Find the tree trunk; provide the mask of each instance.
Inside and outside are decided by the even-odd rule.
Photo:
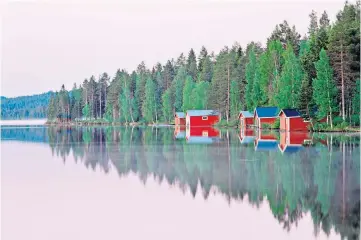
[[[102,112],[101,114],[102,104],[102,86],[100,89],[100,100],[99,111],[99,115],[101,119],[102,117]]]
[[[345,89],[344,82],[344,77],[343,60],[343,44],[341,40],[341,95],[342,111],[342,119],[345,120],[345,92],[344,87]]]
[[[226,115],[227,123],[229,122],[229,118],[230,104],[230,67],[228,62],[227,71],[227,82],[228,80],[227,85],[227,100]]]

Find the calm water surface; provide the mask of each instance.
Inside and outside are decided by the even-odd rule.
[[[34,239],[39,240],[62,239],[261,239],[359,239],[360,223],[360,141],[359,135],[343,135],[265,132],[255,132],[251,130],[219,130],[212,128],[127,128],[123,127],[115,128],[84,127],[62,128],[25,126],[19,127],[3,126],[1,130],[2,212],[2,240]]]

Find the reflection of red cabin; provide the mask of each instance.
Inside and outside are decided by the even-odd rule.
[[[255,148],[257,151],[260,150],[273,150],[277,149],[277,137],[275,133],[270,131],[263,131],[259,130],[257,133],[257,135],[255,141]]]
[[[186,125],[189,126],[210,126],[214,125],[220,121],[220,114],[218,111],[210,110],[188,110],[186,116]]]
[[[175,115],[175,125],[185,125],[186,123],[185,114],[182,112],[176,112]]]
[[[240,127],[246,127],[253,124],[253,117],[252,113],[251,113],[248,111],[241,111],[239,114],[238,118],[240,122]]]
[[[257,107],[254,112],[254,123],[257,127],[258,128],[262,128],[262,124],[268,123],[266,124],[272,124],[277,120],[278,116],[278,108],[276,107]]]
[[[239,135],[239,139],[242,144],[248,143],[252,143],[253,142],[255,137],[254,134],[254,130],[249,128],[241,128],[240,131]]]
[[[186,132],[185,133],[186,127],[183,125],[178,125],[175,127],[174,136],[177,139],[185,138]]]
[[[295,109],[282,109],[279,114],[280,122],[280,130],[285,131],[308,131],[309,125],[310,125],[310,121],[305,121],[299,112]]]
[[[290,152],[295,152],[302,148],[304,143],[310,142],[312,140],[311,139],[308,132],[287,132],[281,131],[280,134],[280,142],[278,146],[282,153],[287,152],[292,153]]]
[[[211,143],[215,141],[216,140],[220,139],[221,135],[219,130],[212,127],[187,127],[186,132],[186,136],[187,142],[192,143]]]

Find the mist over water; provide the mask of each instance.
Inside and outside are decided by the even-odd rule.
[[[359,239],[360,207],[360,135],[340,135],[300,133],[261,132],[250,130],[227,130],[211,128],[200,128],[146,127],[142,128],[116,127],[7,127],[1,129],[3,223],[2,230],[4,239],[159,239],[317,239]]]

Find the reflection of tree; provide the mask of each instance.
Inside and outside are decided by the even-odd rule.
[[[360,218],[360,149],[358,136],[346,136],[314,135],[315,142],[314,147],[304,147],[295,154],[283,154],[279,151],[256,151],[253,145],[241,145],[235,132],[230,131],[222,132],[222,141],[207,145],[198,144],[192,145],[178,139],[173,139],[174,130],[170,128],[135,128],[130,127],[108,128],[85,128],[75,127],[73,128],[48,128],[47,133],[41,130],[30,132],[26,130],[8,131],[2,131],[2,135],[26,136],[30,139],[37,139],[41,135],[48,141],[53,153],[65,159],[71,153],[77,161],[82,161],[85,165],[94,169],[98,168],[107,173],[111,165],[115,167],[120,177],[125,176],[131,172],[137,174],[144,184],[149,177],[154,178],[159,182],[166,181],[170,184],[181,188],[183,192],[190,191],[192,195],[201,194],[207,199],[212,188],[216,188],[218,193],[224,195],[227,201],[242,200],[247,194],[250,205],[258,206],[264,199],[268,202],[271,210],[276,219],[288,230],[299,221],[306,212],[310,212],[314,223],[315,234],[322,230],[328,235],[333,227],[342,236],[352,240],[358,237]],[[27,136],[35,133],[36,137]]]

